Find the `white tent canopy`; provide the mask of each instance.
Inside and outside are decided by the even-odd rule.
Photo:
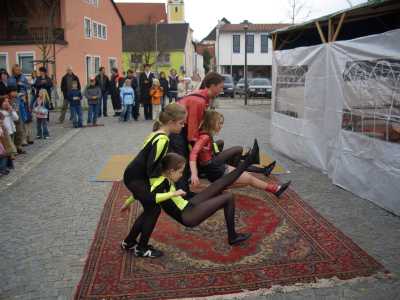
[[[400,28],[386,32],[345,41],[339,41],[286,50],[274,51],[273,72],[273,87],[272,141],[275,148],[292,158],[319,169],[328,174],[334,183],[400,216]]]

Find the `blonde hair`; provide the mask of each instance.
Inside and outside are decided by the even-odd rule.
[[[159,80],[155,78],[154,80],[153,78],[153,85],[160,86],[160,84]]]
[[[171,103],[166,106],[165,107],[163,111],[161,111],[158,118],[154,123],[153,127],[153,131],[155,131],[159,130],[162,125],[166,125],[169,121],[176,121],[184,119],[186,116],[186,110],[184,106],[177,103]]]
[[[204,131],[210,134],[210,135],[214,135],[215,133],[215,129],[218,121],[223,120],[223,115],[214,110],[207,110],[204,115],[203,120],[200,126],[200,130]]]
[[[45,102],[49,102],[50,99],[48,93],[46,89],[40,89],[38,94],[40,98],[41,93],[43,96],[43,101]]]

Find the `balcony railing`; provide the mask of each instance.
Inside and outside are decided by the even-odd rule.
[[[52,31],[50,28],[42,27],[32,27],[22,30],[17,30],[9,28],[0,28],[0,43],[5,44],[10,44],[33,43],[65,43],[64,34],[64,28],[54,28]]]

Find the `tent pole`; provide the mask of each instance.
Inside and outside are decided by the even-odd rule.
[[[341,29],[345,16],[346,13],[343,13],[340,18],[338,26],[332,39],[332,42],[335,42]]]
[[[272,37],[273,49],[275,52],[276,48],[277,34],[277,33],[273,34]]]
[[[317,28],[322,42],[325,43],[326,43],[326,40],[323,33],[319,23],[319,21],[316,21],[315,23]]]
[[[333,30],[332,24],[332,20],[333,19],[329,18],[328,23],[328,42],[331,42],[332,40],[332,28]]]

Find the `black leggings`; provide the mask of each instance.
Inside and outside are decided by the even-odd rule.
[[[137,218],[130,231],[128,235],[125,239],[125,243],[132,244],[137,241],[136,240],[140,233],[140,239],[138,244],[139,248],[145,248],[149,241],[151,235],[154,229],[161,211],[160,205],[156,204],[153,196],[150,192],[150,186],[148,180],[141,179],[143,180],[134,180],[129,182],[125,182],[125,184],[132,194],[134,195],[135,199],[139,200],[143,207],[143,211],[139,217]]]
[[[245,161],[241,162],[235,170],[217,180],[202,191],[194,196],[190,201],[191,205],[184,209],[182,213],[182,224],[189,227],[193,227],[198,225],[211,216],[218,210],[222,208],[224,209],[224,213],[229,239],[234,239],[236,236],[234,215],[235,216],[234,196],[230,193],[221,194],[221,192],[236,181],[251,163],[251,159],[246,159]]]
[[[220,164],[227,164],[236,167],[238,166],[240,162],[243,158],[242,154],[243,150],[243,147],[239,146],[235,146],[222,151],[216,155],[213,159],[215,163]],[[252,172],[255,173],[265,173],[265,168],[256,167],[256,166],[251,165],[247,167],[246,171]],[[220,146],[221,141],[217,141],[218,146]]]

